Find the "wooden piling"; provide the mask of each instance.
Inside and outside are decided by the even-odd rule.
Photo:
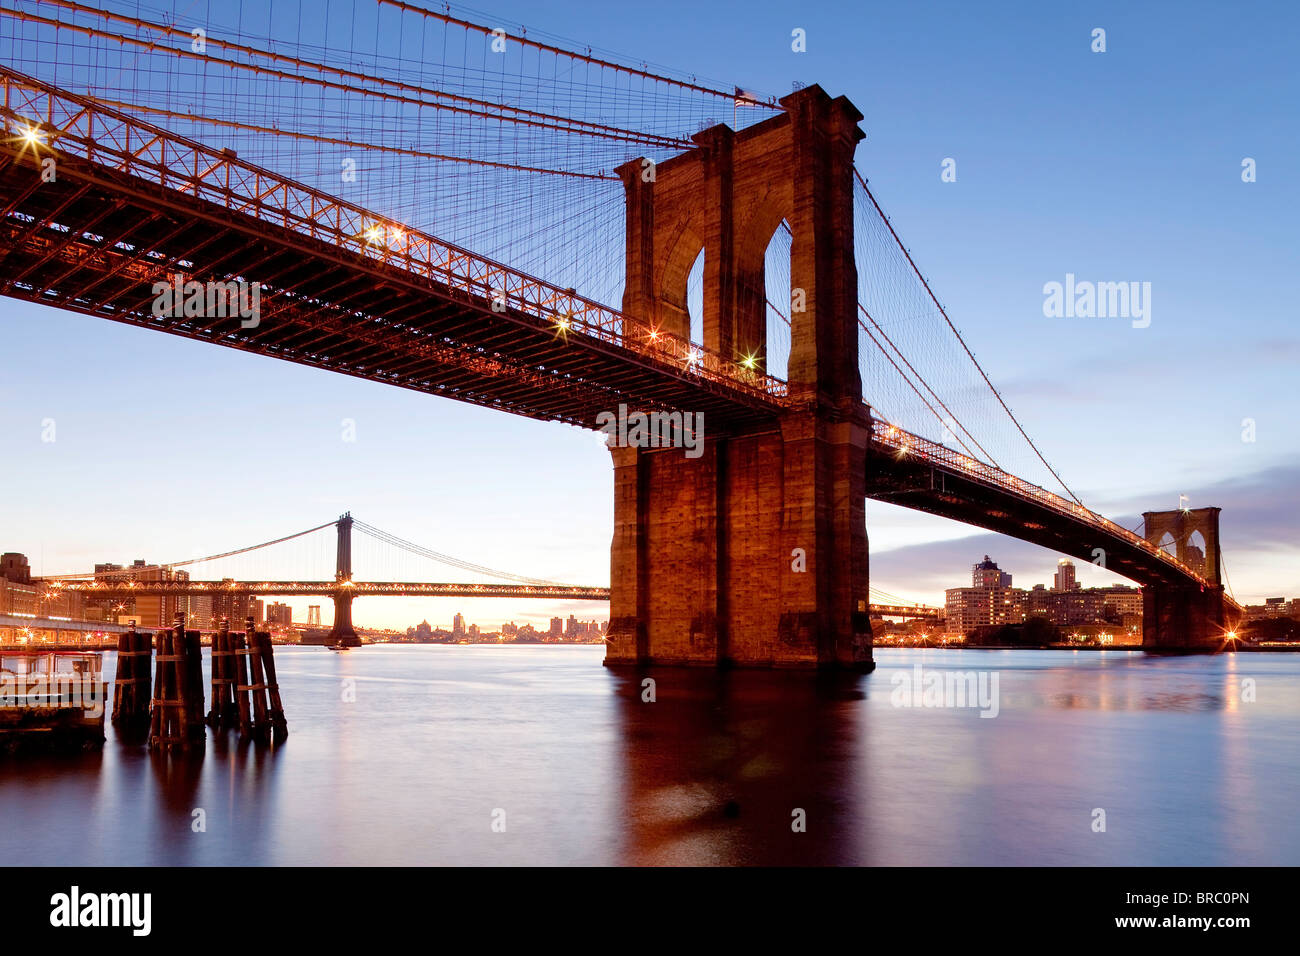
[[[250,682],[247,688],[250,692],[253,713],[252,728],[252,736],[258,741],[269,742],[271,735],[271,725],[269,719],[266,696],[267,687],[264,675],[258,637],[253,617],[248,617],[247,622],[247,635]]]
[[[156,636],[158,650],[156,677],[152,707],[149,747],[155,750],[181,750],[204,745],[202,676],[198,631],[185,631],[185,614],[177,613],[175,626],[170,631],[160,631]]]
[[[127,688],[131,682],[131,665],[134,661],[130,654],[131,644],[131,637],[134,632],[134,627],[130,631],[119,634],[117,644],[116,672],[114,678],[114,699],[111,720],[115,725],[125,717],[124,705],[129,707],[129,702],[124,699],[127,695]]]
[[[114,698],[111,721],[124,727],[139,727],[148,723],[151,685],[150,674],[151,640],[148,634],[138,634],[133,621],[130,630],[119,635],[118,643],[116,673],[114,679]]]
[[[150,750],[166,750],[175,736],[175,705],[180,702],[171,699],[171,676],[174,671],[173,657],[171,653],[172,631],[158,631],[155,635],[155,675],[151,708],[150,736],[148,744]]]
[[[186,709],[188,733],[197,743],[205,738],[203,709],[204,705],[201,646],[201,633],[196,630],[184,630],[184,637],[186,680]]]
[[[211,657],[211,707],[207,719],[208,724],[217,729],[228,729],[238,726],[238,709],[235,696],[235,676],[233,643],[228,620],[222,619],[218,632],[213,635]]]
[[[234,637],[229,630],[229,622],[223,620],[222,625],[224,635],[222,664],[224,688],[221,711],[221,729],[233,729],[239,726],[240,712],[237,700],[236,686],[240,682],[236,669],[237,657],[235,651]]]
[[[287,724],[279,691],[273,656],[273,648],[270,632],[258,632],[257,638],[269,703],[269,718],[272,726],[273,742],[280,743],[288,736]]]
[[[206,716],[206,723],[215,729],[219,728],[224,690],[222,682],[224,659],[223,643],[228,633],[228,626],[224,620],[220,628],[212,635],[210,654],[210,708]]]
[[[133,668],[133,677],[136,682],[135,687],[136,691],[135,702],[141,724],[147,726],[149,718],[149,705],[152,695],[152,668],[153,638],[148,632],[134,633],[134,649],[136,653],[136,663]]]
[[[165,656],[168,637],[168,632],[159,631],[154,636],[154,660],[155,672],[152,687],[152,697],[150,707],[150,722],[149,745],[150,749],[154,749],[157,741],[162,740],[163,724],[163,709],[157,705],[163,693],[163,674],[164,662],[162,658]]]
[[[236,632],[231,635],[232,639],[232,655],[230,659],[234,666],[234,685],[239,730],[241,738],[251,736],[252,732],[252,725],[250,716],[247,667],[247,650],[245,637],[243,633]]]

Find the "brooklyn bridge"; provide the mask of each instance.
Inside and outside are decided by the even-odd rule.
[[[873,498],[1014,537],[1102,566],[1143,586],[1145,648],[1166,652],[1216,649],[1241,613],[1224,586],[1217,507],[1150,511],[1133,530],[1090,510],[1057,474],[980,365],[881,207],[858,163],[864,115],[848,100],[809,84],[778,98],[661,73],[395,0],[375,4],[383,30],[441,41],[440,52],[410,58],[158,21],[65,0],[42,0],[0,8],[12,36],[10,63],[0,67],[1,292],[10,297],[536,419],[594,430],[614,408],[703,416],[708,434],[696,458],[669,447],[612,446],[614,528],[608,591],[527,580],[498,585],[512,594],[610,600],[607,663],[872,666],[872,600],[866,505]],[[160,291],[191,283],[260,289],[256,315],[227,308],[158,308]],[[336,577],[270,593],[323,593],[335,598],[338,637],[349,635],[353,583],[343,543],[352,521],[344,516]],[[50,582],[62,588],[106,587],[83,574]],[[388,582],[392,593],[417,593],[415,584]]]

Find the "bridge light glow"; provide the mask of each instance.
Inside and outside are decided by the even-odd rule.
[[[747,354],[742,360],[741,365],[748,369],[754,369],[756,366],[756,357],[751,354]]]
[[[20,132],[20,136],[26,146],[34,148],[41,145],[45,145],[45,135],[40,129],[39,125],[34,126],[28,125]]]
[[[692,347],[688,350],[686,361],[688,367],[692,368],[698,366],[702,359],[702,354],[698,348]]]
[[[380,226],[376,225],[366,230],[365,237],[369,243],[377,243],[383,238],[384,232]]]

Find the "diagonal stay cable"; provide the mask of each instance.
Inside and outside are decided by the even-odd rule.
[[[1086,507],[1052,467],[1022,426],[969,348],[917,267],[915,263],[867,185],[865,178],[855,168],[854,173],[859,184],[863,189],[932,301],[991,391],[1039,460],[1048,470],[1067,493],[1082,507]]]
[[[894,351],[916,378],[926,389],[940,406],[948,415],[954,425],[964,433],[986,458],[989,463],[1002,470],[1000,466],[993,457],[978,441],[921,375],[865,307],[859,302],[858,308],[885,341]],[[979,458],[957,434],[956,431],[952,431],[953,437],[959,441],[971,457]],[[875,343],[875,338],[871,334],[859,320],[859,324]],[[947,424],[940,419],[941,424],[946,428]],[[898,369],[897,363],[893,366]],[[878,348],[882,347],[876,342]]]

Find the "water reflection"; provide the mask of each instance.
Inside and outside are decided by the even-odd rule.
[[[342,655],[306,648],[276,649],[291,737],[276,750],[239,742],[237,734],[211,732],[203,754],[154,754],[109,730],[103,753],[0,761],[0,856],[15,862],[55,864],[849,864],[1044,863],[1227,865],[1295,864],[1300,858],[1300,824],[1284,811],[1300,784],[1294,729],[1300,714],[1300,655],[1256,654],[1157,660],[1130,653],[886,649],[870,676],[680,669],[614,672],[601,667],[599,647],[372,647]],[[895,707],[894,674],[924,671],[997,673],[997,717],[984,719],[976,707]],[[1099,834],[1089,825],[1097,808],[1106,810],[1108,830]],[[642,700],[646,678],[655,680],[655,702]]]
[[[855,753],[864,677],[786,672],[716,672],[690,669],[650,669],[619,673],[613,679],[622,725],[621,799],[627,818],[622,858],[632,864],[744,864],[848,862],[859,856],[854,835],[860,832],[857,804],[845,797],[859,789]],[[647,679],[654,682],[655,702],[645,701]]]

